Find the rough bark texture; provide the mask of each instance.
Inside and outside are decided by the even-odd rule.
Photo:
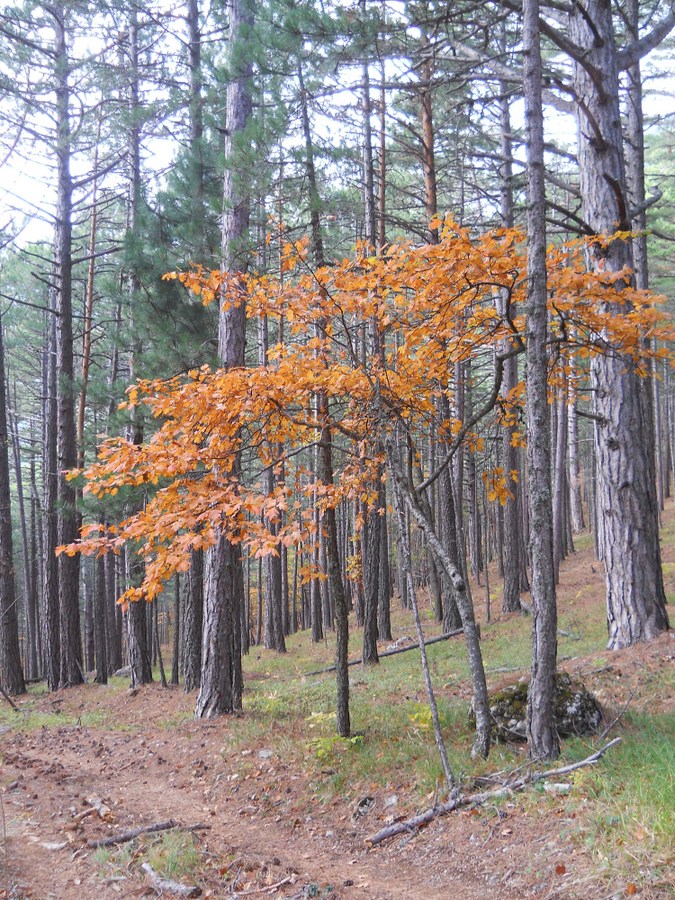
[[[66,39],[66,22],[67,8],[65,4],[55,4],[49,8],[53,18],[56,109],[57,200],[54,239],[52,289],[55,293],[56,323],[57,405],[58,499],[58,544],[69,544],[76,540],[77,533],[76,492],[74,486],[66,480],[65,473],[77,465],[76,439],[72,315],[72,198],[73,188],[70,171],[70,155],[71,149],[69,63]],[[60,641],[60,670],[59,683],[61,687],[82,683],[82,648],[80,634],[79,589],[80,554],[70,555],[62,554],[58,560],[59,619]]]
[[[153,679],[148,648],[147,621],[144,601],[138,601],[129,604],[125,615],[127,626],[127,645],[132,686],[151,683]]]
[[[520,477],[516,482],[510,481],[509,488],[514,497],[507,501],[503,511],[503,583],[502,612],[520,612],[521,580],[525,562],[521,557],[521,521],[522,491]],[[502,161],[500,176],[501,216],[503,227],[512,228],[514,223],[512,127],[507,83],[502,82],[500,104],[501,133],[500,137]],[[519,472],[520,466],[519,453],[512,443],[515,426],[504,428],[502,442],[502,466],[505,473]],[[503,370],[502,396],[507,397],[518,383],[518,362],[515,356],[505,360]],[[498,307],[501,315],[511,320],[516,314],[515,306],[506,292],[502,292],[498,299]],[[502,29],[502,49],[506,51],[505,29]],[[505,340],[503,350],[509,351],[509,342]]]
[[[0,318],[0,685],[11,695],[25,692],[25,684],[21,662],[18,633],[18,622],[15,587],[9,468],[4,349],[2,322]]]
[[[108,677],[107,643],[106,634],[107,620],[106,616],[105,563],[105,556],[102,555],[95,560],[95,588],[93,608],[94,616],[94,637],[96,680],[98,684],[106,684]]]
[[[547,329],[545,196],[541,58],[539,30],[539,0],[525,0],[523,7],[523,36],[525,63],[528,181],[527,237],[528,241],[527,276],[527,347],[528,497],[530,516],[530,549],[532,572],[531,598],[532,606],[532,661],[527,726],[530,757],[538,759],[556,758],[559,753],[559,742],[554,722],[553,704],[557,651],[557,610],[552,548],[552,498],[551,494],[549,413],[547,399]]]
[[[336,515],[335,508],[329,507],[324,512],[322,522],[326,535],[326,552],[328,583],[335,610],[336,648],[336,726],[337,734],[343,737],[349,737],[350,729],[348,658],[348,607],[340,567]],[[330,429],[327,425],[322,428],[321,437],[320,478],[323,484],[328,485],[333,484],[332,437]],[[321,413],[328,420],[328,402],[325,395],[321,395]]]
[[[229,713],[241,708],[243,680],[241,665],[241,643],[239,598],[243,596],[243,574],[239,549],[221,534],[213,551],[207,554],[205,567],[206,571],[201,683],[196,710],[197,717],[212,717],[222,713]]]
[[[661,564],[653,444],[653,420],[650,385],[636,373],[634,364],[617,351],[596,358],[592,367],[597,465],[597,511],[600,551],[606,570],[609,648],[619,648],[653,637],[668,627]],[[575,6],[570,17],[570,35],[580,53],[574,67],[574,83],[578,106],[580,183],[584,218],[595,234],[604,235],[631,228],[624,164],[619,99],[618,64],[610,4],[602,0],[587,0],[584,10]],[[634,263],[631,243],[617,239],[607,246],[598,241],[591,249],[592,264],[605,272],[617,272]]]
[[[183,666],[184,686],[186,693],[199,688],[201,675],[201,657],[203,626],[204,576],[204,555],[202,550],[194,551],[191,556],[191,565],[187,577],[187,588],[185,592],[182,621],[183,621]]]
[[[47,349],[43,364],[44,368],[43,431],[43,536],[42,540],[43,550],[43,672],[50,690],[55,690],[59,687],[60,667],[60,647],[58,589],[58,562],[55,552],[58,540],[57,517],[58,464],[57,457],[57,414],[56,391],[57,378],[56,361],[56,338],[55,295],[51,291],[49,320],[47,324]]]
[[[210,717],[223,713],[230,713],[240,708],[243,682],[241,663],[241,612],[244,602],[244,582],[240,550],[221,535],[208,554],[206,566],[207,576],[205,588],[201,683],[195,713],[196,717]],[[252,67],[246,51],[246,42],[250,40],[254,19],[249,0],[233,0],[230,10],[230,82],[227,89],[226,106],[225,167],[223,190],[222,269],[229,272],[243,271],[246,267],[247,250],[245,242],[249,227],[250,199],[246,188],[245,167],[240,156],[244,148],[243,137],[251,117],[252,105],[250,86]],[[245,303],[222,308],[219,319],[219,354],[223,367],[243,367],[245,359],[246,315]]]

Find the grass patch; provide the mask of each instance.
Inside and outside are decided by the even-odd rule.
[[[627,713],[623,724],[621,744],[611,750],[602,766],[585,768],[574,774],[575,793],[581,794],[583,813],[577,835],[609,878],[623,877],[635,883],[648,884],[652,887],[665,886],[673,865],[673,835],[675,831],[675,749],[672,717],[650,715],[642,713]],[[587,755],[588,748],[580,742],[570,742],[567,754],[579,757]]]
[[[121,876],[128,876],[136,855],[134,849],[131,844],[127,844],[119,847],[100,847],[95,849],[92,854],[92,858],[101,878],[113,878]]]
[[[201,856],[197,845],[195,836],[190,832],[176,830],[166,832],[154,840],[148,849],[147,856],[147,861],[158,875],[167,879],[178,881],[196,876],[201,865]]]

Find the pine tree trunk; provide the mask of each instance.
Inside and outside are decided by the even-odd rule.
[[[127,648],[131,673],[131,682],[134,687],[145,684],[152,683],[153,679],[148,642],[147,615],[144,600],[129,603],[125,614],[126,626]],[[140,580],[137,574],[131,578],[132,583]]]
[[[20,653],[14,565],[8,442],[3,325],[0,316],[0,686],[10,694],[20,694],[26,691]]]
[[[107,684],[108,676],[107,640],[106,632],[107,619],[105,555],[100,555],[95,561],[94,625],[95,663],[95,681],[100,684]]]
[[[609,647],[615,649],[654,637],[668,627],[659,541],[653,441],[654,433],[650,384],[638,376],[633,362],[621,354],[620,349],[594,358],[592,367],[597,465],[597,509],[600,550],[606,572]],[[580,53],[574,65],[574,83],[578,106],[580,185],[584,218],[596,235],[611,235],[618,228],[629,232],[631,226],[623,156],[617,56],[610,5],[602,0],[587,0],[584,10],[575,6],[570,16],[570,36]],[[631,242],[617,239],[607,246],[599,241],[590,247],[591,264],[609,274],[634,265]]]
[[[24,609],[25,619],[25,671],[28,678],[37,678],[37,641],[36,626],[37,592],[32,578],[30,550],[21,458],[17,405],[15,396],[15,414],[7,405],[7,426],[11,436],[21,539],[21,553],[23,561],[23,591],[25,599]]]
[[[43,459],[42,463],[43,479],[42,523],[43,527],[42,552],[43,621],[43,672],[50,690],[58,690],[60,673],[60,644],[58,590],[58,562],[55,551],[58,544],[57,511],[58,476],[57,439],[57,397],[56,328],[56,298],[53,290],[50,294],[50,304],[45,337],[46,349],[43,359],[43,390],[42,413],[43,439]]]
[[[221,535],[207,554],[204,605],[201,684],[195,711],[196,717],[210,717],[241,708],[243,681],[241,658],[242,608],[244,604],[244,581],[240,549]],[[232,70],[226,98],[225,169],[223,189],[222,269],[228,272],[244,271],[247,263],[246,239],[249,231],[250,199],[247,187],[246,163],[239,157],[244,151],[243,139],[252,115],[251,87],[252,65],[245,44],[251,39],[254,17],[249,0],[233,0],[230,11],[229,52]],[[221,310],[219,318],[219,354],[223,368],[239,367],[245,364],[246,310],[243,300],[238,306],[228,306]]]
[[[171,685],[179,685],[180,656],[181,636],[181,601],[180,578],[177,572],[174,578],[174,599],[173,612],[174,628],[172,646],[172,660]]]
[[[115,567],[117,558],[113,554],[109,554],[104,557],[105,573],[105,586],[100,586],[104,595],[106,622],[106,655],[108,663],[107,670],[111,675],[122,667],[122,651],[121,628],[119,623],[120,609],[116,602]]]
[[[66,4],[54,4],[50,9],[53,20],[54,38],[54,58],[56,78],[56,114],[57,198],[54,239],[52,289],[55,295],[54,307],[56,311],[57,418],[58,496],[57,541],[59,545],[73,543],[77,536],[76,492],[72,483],[66,480],[66,473],[77,465],[72,316],[72,200],[73,188],[70,171],[71,138],[70,127],[70,65],[66,40]],[[60,637],[60,665],[59,686],[64,687],[82,683],[82,649],[80,629],[79,592],[79,554],[71,555],[61,554],[58,559],[59,625]]]
[[[391,628],[391,575],[389,559],[389,533],[387,510],[386,486],[382,481],[380,487],[380,508],[385,510],[385,514],[380,517],[380,523],[379,576],[378,581],[379,590],[378,603],[378,636],[380,640],[389,641],[393,639]]]
[[[202,550],[192,551],[190,568],[187,577],[187,587],[184,599],[183,622],[183,671],[185,692],[189,692],[199,688],[201,675],[201,659],[203,628],[204,586],[204,554]]]
[[[559,753],[559,740],[554,721],[553,705],[557,656],[557,611],[553,557],[550,425],[547,397],[547,349],[548,323],[546,279],[546,203],[544,173],[544,150],[541,59],[538,0],[523,0],[523,31],[527,136],[528,190],[527,235],[527,336],[526,361],[527,365],[528,479],[528,497],[530,517],[530,551],[532,571],[531,603],[532,607],[532,658],[527,721],[529,757],[536,759],[555,759]]]
[[[521,611],[520,597],[522,586],[522,572],[527,567],[522,552],[521,521],[522,493],[519,451],[511,442],[517,427],[513,426],[504,426],[502,441],[502,465],[512,497],[508,499],[503,510],[503,540],[500,544],[503,582],[502,611],[506,613]],[[506,228],[512,228],[514,224],[513,173],[513,142],[510,105],[508,94],[509,84],[501,82],[500,110],[501,130],[500,136],[502,161],[500,174],[501,210],[502,225]],[[501,394],[506,399],[518,383],[518,359],[514,356],[504,360]],[[507,293],[501,293],[498,299],[498,307],[501,315],[511,321],[518,312]],[[501,50],[506,53],[506,29],[504,24],[501,35]],[[502,350],[507,352],[511,347],[511,342],[505,341]]]

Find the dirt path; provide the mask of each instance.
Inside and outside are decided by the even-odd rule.
[[[368,850],[365,839],[409,806],[407,797],[392,805],[387,794],[373,789],[373,804],[362,816],[355,815],[354,798],[316,796],[311,782],[276,753],[259,745],[228,752],[229,740],[242,724],[236,717],[196,723],[190,716],[193,697],[152,684],[135,693],[86,685],[26,702],[50,724],[25,732],[9,725],[0,734],[0,900],[92,900],[156,896],[140,869],[152,842],[136,846],[116,868],[87,848],[86,841],[174,818],[183,825],[203,823],[210,827],[197,833],[200,861],[198,881],[205,897],[281,897],[356,900],[448,900],[507,900],[530,897],[572,900],[603,896],[585,849],[571,838],[577,824],[568,804],[528,804],[525,797],[492,809],[463,810],[433,823],[421,832]],[[673,633],[649,644],[565,663],[569,671],[582,673],[602,700],[615,708],[641,687],[660,683],[675,654]],[[79,818],[95,796],[110,808],[109,822],[94,814]],[[102,727],[82,727],[79,719],[101,715]],[[672,712],[672,698],[662,697],[663,712]]]
[[[467,900],[516,897],[505,884],[490,885],[487,874],[476,868],[465,848],[438,841],[443,829],[436,829],[436,841],[405,840],[377,850],[367,850],[363,839],[382,824],[374,812],[357,822],[343,809],[309,809],[298,815],[296,790],[282,760],[261,757],[253,785],[241,782],[223,760],[218,725],[205,726],[189,723],[159,733],[152,729],[123,733],[68,726],[24,734],[10,731],[2,736],[2,782],[4,786],[6,896],[39,900],[79,900],[143,896],[147,889],[134,868],[125,879],[106,883],[85,841],[172,818],[184,824],[206,823],[211,827],[199,835],[204,854],[220,862],[236,859],[241,874],[235,892],[221,874],[211,877],[206,892],[215,897],[244,896],[247,890],[265,897],[262,888],[289,879],[273,893],[285,897],[329,896],[343,898],[445,898],[456,895]],[[155,717],[158,688],[150,687],[126,702],[135,717]],[[112,822],[105,823],[96,815],[87,816],[76,826],[76,815],[86,809],[94,795],[110,806]],[[63,703],[73,703],[71,691]]]

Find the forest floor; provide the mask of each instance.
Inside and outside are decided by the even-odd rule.
[[[156,896],[141,863],[185,885],[198,885],[204,897],[342,898],[346,900],[540,898],[668,897],[674,895],[672,837],[675,638],[672,632],[650,643],[611,653],[604,650],[603,582],[587,539],[584,547],[564,563],[560,584],[561,668],[580,677],[601,701],[610,733],[623,739],[597,766],[568,777],[569,794],[549,793],[540,785],[488,806],[456,811],[415,832],[371,848],[366,840],[385,824],[433,805],[439,770],[425,712],[418,653],[414,651],[383,660],[377,670],[351,669],[356,738],[346,743],[331,737],[332,676],[301,675],[331,661],[331,641],[313,648],[307,636],[294,636],[284,661],[256,647],[247,660],[244,714],[206,722],[193,721],[194,695],[155,684],[132,693],[123,679],[47,694],[41,686],[18,701],[20,711],[0,710],[0,899],[79,900]],[[511,769],[525,762],[523,747],[497,748],[486,764],[470,761],[471,731],[465,720],[469,690],[459,637],[429,648],[453,763],[464,775],[467,791],[475,774]],[[491,688],[515,680],[525,671],[530,620],[522,616],[498,617],[481,627]],[[86,842],[169,819],[207,829],[148,835],[110,849],[89,849]],[[675,509],[669,508],[664,531],[664,571],[671,602],[675,594]],[[595,739],[565,743],[565,761],[581,759],[599,745]],[[413,634],[408,612],[395,615],[394,638]],[[482,607],[481,588],[474,586],[476,606]],[[496,589],[491,602],[497,610],[501,600]],[[429,619],[428,636],[439,631]]]

